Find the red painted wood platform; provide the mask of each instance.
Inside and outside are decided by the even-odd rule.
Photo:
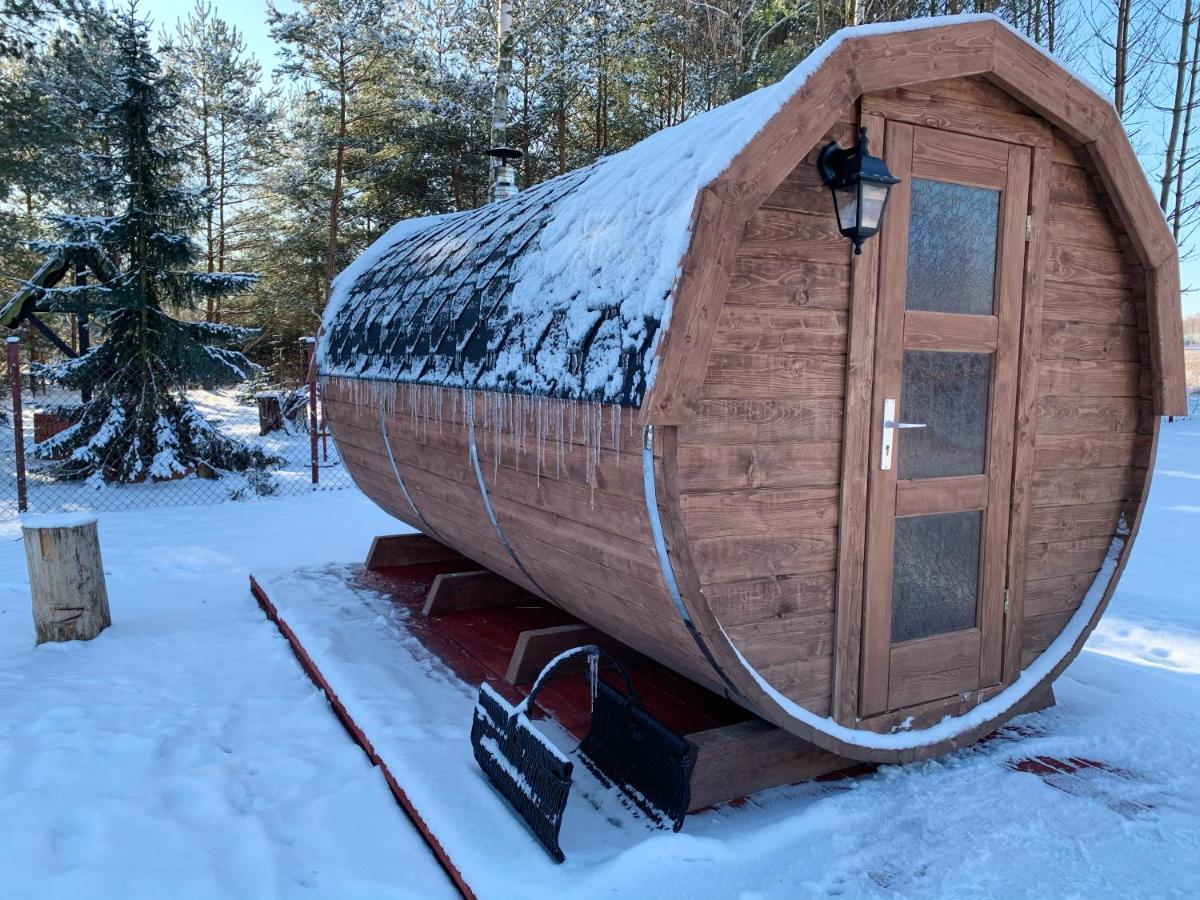
[[[518,606],[462,611],[443,616],[424,617],[421,610],[436,575],[462,570],[461,563],[447,562],[368,570],[364,567],[355,571],[354,584],[389,598],[408,612],[407,630],[469,685],[487,682],[511,702],[527,694],[530,684],[514,687],[503,680],[520,633],[528,630],[575,623],[576,619],[555,607],[534,600]],[[628,667],[635,687],[648,712],[680,736],[749,720],[752,715],[735,704],[682,677],[663,666],[643,658]],[[536,706],[574,736],[582,740],[590,721],[590,696],[586,679],[578,675],[550,679],[539,694]],[[623,687],[615,672],[602,672],[601,677],[616,686]]]

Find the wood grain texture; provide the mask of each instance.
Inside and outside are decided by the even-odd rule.
[[[1014,430],[1012,491],[1005,584],[1008,595],[1004,619],[1001,682],[1010,685],[1019,677],[1025,600],[1027,535],[1033,507],[1033,474],[1036,464],[1035,453],[1037,397],[1042,388],[1041,379],[1040,343],[1044,313],[1045,287],[1045,249],[1047,244],[1052,167],[1047,150],[1040,148],[1032,152],[1029,209],[1030,238],[1026,251],[1024,282],[1025,299],[1021,322],[1020,357]]]
[[[991,84],[980,79],[964,78],[865,94],[862,100],[863,112],[906,123],[988,139],[1033,146],[1052,147],[1052,128],[1043,120],[1033,115]]]
[[[746,673],[723,637],[716,610],[769,661],[758,672],[778,690],[822,716],[832,708],[842,621],[832,601],[844,575],[837,552],[848,524],[845,488],[852,429],[863,427],[844,412],[863,385],[854,379],[856,325],[850,290],[862,289],[844,241],[836,257],[820,187],[808,168],[815,145],[841,128],[861,91],[893,91],[889,98],[941,97],[935,116],[954,109],[953,87],[921,84],[938,78],[980,74],[1022,104],[1004,103],[995,121],[1021,127],[1041,117],[1069,133],[1036,145],[1051,161],[1047,195],[1059,201],[1050,230],[1066,227],[1072,206],[1089,232],[1082,241],[1060,236],[1047,266],[1043,323],[1025,333],[1046,362],[1044,389],[1027,410],[1033,450],[1027,499],[1030,539],[1009,541],[1035,555],[1038,578],[1029,580],[1027,619],[1064,614],[1087,574],[1060,570],[1089,564],[1107,514],[1139,515],[1156,424],[1143,383],[1168,396],[1171,377],[1166,359],[1148,360],[1148,348],[1171,343],[1154,313],[1171,299],[1172,272],[1134,282],[1167,260],[1143,201],[1149,194],[1141,174],[1104,156],[1125,151],[1099,139],[1113,125],[1105,104],[1036,50],[992,22],[858,38],[841,46],[697,201],[692,240],[673,302],[673,324],[659,345],[659,378],[640,415],[665,426],[676,444],[657,458],[669,552],[687,607],[747,704],[831,750],[889,762],[919,757],[980,736],[996,719],[953,739],[903,753],[853,746],[790,718]],[[699,654],[662,589],[631,545],[649,537],[636,468],[604,467],[600,486],[580,482],[582,464],[575,458],[566,474],[524,471],[503,461],[489,479],[503,522],[538,562],[536,577],[594,623],[660,655],[688,676],[722,687],[712,668]],[[397,453],[412,475],[418,502],[444,506],[448,540],[468,546],[468,556],[495,559],[500,547],[487,541],[458,437],[424,439],[396,420]],[[380,440],[342,425],[354,477],[389,509],[396,508],[394,478],[378,460]],[[990,687],[914,707],[916,727],[965,711],[989,695]],[[1082,478],[1067,465],[1068,441],[1080,440],[1080,455],[1101,464]],[[1144,196],[1117,216],[1128,234],[1097,229],[1139,190]],[[788,634],[814,658],[783,659]],[[700,584],[728,560],[735,579]],[[744,513],[728,499],[741,490],[755,497]],[[889,712],[859,724],[887,731]],[[986,124],[978,117],[963,133],[977,139]],[[790,572],[816,558],[820,570]],[[1037,641],[1021,640],[1028,659]],[[1034,622],[1039,635],[1055,620]]]
[[[374,537],[364,564],[367,569],[374,569],[440,562],[466,561],[464,557],[454,549],[438,541],[423,534],[400,534]]]
[[[519,633],[504,679],[510,686],[532,684],[548,663],[566,650],[586,645],[598,646],[621,662],[631,663],[640,658],[638,654],[603,632],[582,623],[576,623],[528,630]],[[581,673],[587,670],[588,662],[584,657],[569,661],[555,672],[555,676]],[[605,659],[601,666],[612,666]]]
[[[679,462],[681,477],[687,486],[686,493],[743,489],[786,488],[838,484],[840,446],[836,443],[815,443],[731,444],[722,446],[682,445]]]
[[[805,353],[768,353],[715,350],[711,353],[708,373],[700,395],[705,399],[774,399],[787,396],[802,400],[841,398],[844,390],[845,356],[820,355]]]
[[[485,569],[463,572],[443,573],[436,576],[427,596],[422,612],[426,616],[435,616],[470,610],[512,606],[524,603],[536,602],[536,598],[521,587]]]
[[[893,188],[889,212],[880,234],[876,340],[872,352],[873,401],[870,418],[871,435],[866,500],[863,600],[858,717],[867,717],[888,709],[889,693],[891,629],[892,564],[896,494],[896,468],[884,471],[879,464],[882,447],[882,412],[885,398],[898,398],[901,384],[900,349],[903,343],[903,319],[908,253],[908,224],[911,200],[911,177],[915,126],[890,121],[886,127],[886,149],[889,168],[904,180]]]
[[[997,345],[998,319],[994,316],[970,315],[916,311],[909,311],[905,313],[904,330],[904,344],[907,349],[922,350],[936,350],[949,349],[958,351],[984,353],[994,352]]]
[[[836,631],[831,709],[834,719],[843,726],[852,727],[858,714],[864,594],[866,531],[864,512],[868,502],[868,472],[871,454],[873,370],[879,286],[879,240],[870,241],[853,263],[846,373],[845,401],[837,571]],[[885,138],[885,119],[864,111],[861,121],[874,145],[883,146]]]
[[[934,82],[981,76],[1025,108],[1009,103],[995,111],[999,118],[1014,114],[1047,121],[1066,135],[1052,138],[1053,169],[1052,197],[1099,210],[1087,169],[1075,163],[1084,152],[1110,196],[1142,264],[1154,271],[1176,253],[1162,218],[1151,214],[1156,205],[1110,105],[1046,56],[996,23],[972,23],[852,39],[838,47],[726,170],[697,200],[693,235],[677,297],[684,329],[671,328],[660,348],[660,375],[647,405],[662,422],[683,423],[690,417],[708,348],[701,330],[712,330],[729,281],[736,240],[753,217],[825,135],[847,119],[844,110],[864,92],[927,91],[934,105],[959,102]],[[1181,375],[1165,357],[1157,363],[1164,389],[1158,405],[1174,398]],[[801,201],[781,200],[777,205],[797,211],[820,213],[810,181]],[[1153,302],[1172,306],[1178,298],[1178,279],[1166,274]],[[1162,328],[1171,326],[1168,316],[1155,319],[1156,343],[1174,346]]]
[[[40,524],[37,516],[22,521],[22,534],[29,575],[36,643],[90,640],[112,624],[99,541],[98,526],[95,519],[77,524]]]
[[[855,765],[855,761],[831,753],[757,719],[691,734],[686,737],[695,752],[695,765],[692,776],[690,812],[733,800],[766,788],[808,780]]]
[[[893,645],[890,652],[891,677],[887,709],[902,709],[933,700],[974,690],[980,685],[980,633],[977,628]]]

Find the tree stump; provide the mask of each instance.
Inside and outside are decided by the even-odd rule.
[[[255,398],[257,403],[259,419],[260,436],[282,429],[284,425],[284,417],[280,392],[274,391],[256,393]]]
[[[90,640],[111,624],[111,619],[99,546],[96,517],[90,515],[66,514],[22,517],[22,528],[30,580],[37,643],[53,641]]]

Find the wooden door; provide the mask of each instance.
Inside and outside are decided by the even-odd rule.
[[[1013,472],[1013,448],[1031,156],[1030,148],[888,120],[885,133],[885,157],[890,169],[903,180],[893,191],[880,238],[879,305],[874,370],[872,452],[869,460],[865,606],[860,713],[864,717],[990,687],[1001,680],[1006,589],[1005,577]]]

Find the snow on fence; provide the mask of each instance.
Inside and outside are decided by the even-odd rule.
[[[52,461],[40,457],[37,447],[71,425],[70,410],[83,400],[79,393],[47,382],[32,371],[29,347],[25,341],[7,344],[8,359],[0,359],[0,519],[13,517],[24,511],[39,513],[78,511],[105,511],[162,506],[201,505],[273,495],[294,495],[313,491],[354,488],[353,481],[342,464],[325,422],[323,405],[318,391],[314,429],[310,391],[317,378],[311,368],[307,378],[294,378],[282,384],[249,383],[218,390],[188,389],[187,398],[206,421],[225,436],[236,438],[267,453],[274,460],[266,469],[243,472],[194,471],[170,481],[147,481],[135,484],[106,484],[98,479],[72,480],[54,477]]]

